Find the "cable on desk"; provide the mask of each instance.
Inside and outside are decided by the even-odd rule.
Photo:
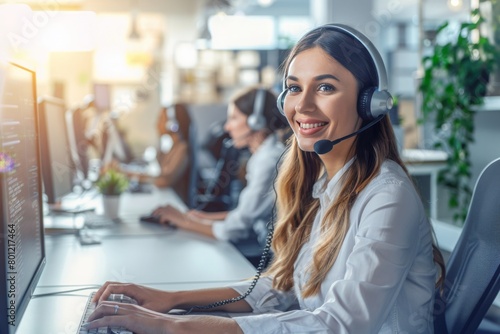
[[[80,291],[100,288],[100,285],[92,285],[94,286],[90,286],[65,290],[54,292],[47,293],[37,294],[32,295],[32,298],[38,298],[52,296],[60,295],[64,295],[68,293]]]

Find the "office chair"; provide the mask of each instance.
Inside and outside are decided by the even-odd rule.
[[[444,289],[442,296],[437,290],[434,311],[434,333],[470,334],[475,332],[498,293],[500,288],[500,158],[497,158],[487,165],[480,174],[476,183],[467,215],[461,235],[446,265],[446,277]]]
[[[188,140],[189,146],[189,175],[187,197],[187,204],[190,209],[196,208],[198,200],[197,195],[199,173],[198,168],[198,156],[199,148],[197,136],[197,127],[194,122],[191,122],[189,126],[189,136]]]

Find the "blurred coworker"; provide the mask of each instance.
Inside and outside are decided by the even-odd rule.
[[[267,233],[267,222],[271,219],[275,196],[273,185],[278,161],[285,148],[279,136],[287,126],[286,121],[278,111],[276,105],[276,95],[270,90],[258,87],[252,87],[238,92],[230,101],[228,107],[228,116],[224,127],[230,136],[234,147],[239,149],[248,148],[251,154],[246,167],[246,185],[240,194],[237,207],[230,211],[220,212],[205,212],[197,210],[182,212],[169,205],[160,207],[153,211],[153,215],[159,216],[162,223],[169,223],[183,229],[198,233],[221,240],[228,240],[234,243],[245,256],[257,256],[260,252]]]
[[[159,188],[171,187],[186,204],[188,203],[188,198],[189,178],[191,165],[189,159],[189,131],[191,124],[191,118],[185,104],[178,103],[166,107],[162,107],[157,118],[157,130],[159,138],[159,145],[156,159],[159,165],[159,169],[158,174],[154,176],[147,174],[130,171],[126,172],[130,178],[141,183],[153,183]]]

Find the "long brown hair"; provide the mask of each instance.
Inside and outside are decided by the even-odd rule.
[[[388,114],[381,121],[357,136],[352,148],[354,157],[352,165],[344,174],[341,181],[342,187],[338,197],[331,203],[321,223],[322,232],[324,236],[315,251],[310,268],[310,277],[302,292],[303,298],[317,294],[328,272],[335,262],[349,228],[349,214],[359,194],[377,175],[383,162],[389,159],[401,166],[408,176],[408,172],[400,157],[391,123]],[[294,286],[293,278],[294,264],[300,250],[310,236],[312,225],[319,207],[319,201],[312,197],[312,187],[323,171],[323,165],[317,154],[300,150],[296,139],[293,135],[289,140],[276,182],[277,200],[277,221],[273,244],[275,256],[268,270],[269,274],[274,275],[274,287],[281,290],[289,290]],[[284,65],[285,73],[294,57],[302,51],[319,46],[351,72],[358,82],[358,89],[377,86],[378,80],[374,63],[366,48],[354,38],[343,33],[321,27],[313,30],[304,36],[291,51]],[[444,277],[444,262],[438,248],[433,244],[434,261],[442,268],[438,284],[442,284]],[[349,44],[349,54],[341,47]]]

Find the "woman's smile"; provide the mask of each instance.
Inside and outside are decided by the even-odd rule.
[[[306,136],[314,135],[315,134],[325,129],[328,124],[327,122],[313,121],[309,121],[305,120],[307,121],[297,121],[298,126],[300,134]]]

